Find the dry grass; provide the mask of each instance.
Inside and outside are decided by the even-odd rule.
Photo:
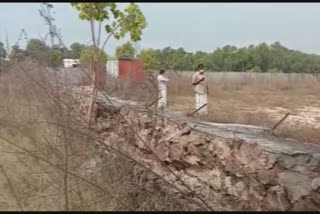
[[[186,210],[184,206],[169,194],[159,190],[146,190],[144,181],[150,174],[147,169],[143,174],[136,175],[135,168],[136,164],[131,160],[115,153],[107,155],[96,147],[97,142],[103,140],[94,130],[88,129],[84,118],[74,110],[75,102],[70,95],[71,91],[65,90],[63,94],[55,81],[54,73],[48,74],[47,69],[29,60],[12,66],[5,74],[0,75],[0,96],[1,100],[0,123],[0,188],[2,192],[0,196],[0,210],[49,211],[59,211],[63,210],[78,211],[163,210]]]
[[[153,73],[146,73],[146,77],[147,81],[143,83],[132,82],[128,80],[119,80],[110,76],[107,77],[106,87],[105,88],[106,93],[111,96],[115,96],[123,100],[131,100],[141,102],[147,104],[153,103],[152,102],[157,98],[157,86],[156,75],[155,77]]]
[[[319,115],[320,115],[320,83],[319,79],[311,75],[279,76],[252,74],[238,74],[234,75],[225,73],[226,74],[207,73],[209,88],[209,115],[205,119],[209,121],[221,123],[232,123],[256,125],[272,128],[288,111],[295,115],[290,116],[277,128],[276,133],[281,136],[294,138],[303,141],[311,143],[319,143],[320,137]],[[174,108],[182,110],[190,111],[194,109],[194,102],[193,92],[191,84],[191,73],[179,73],[169,72],[170,82],[168,96],[168,101],[170,108]]]
[[[272,128],[288,111],[292,114],[276,129],[275,134],[279,136],[297,139],[303,142],[316,144],[320,143],[320,81],[319,76],[308,74],[265,74],[243,73],[207,73],[209,86],[209,115],[206,117],[195,116],[205,120],[220,123],[232,123],[254,125]],[[194,110],[195,102],[193,88],[191,84],[191,78],[192,72],[181,72],[167,71],[170,81],[168,87],[168,108],[190,112]],[[122,99],[128,99],[145,102],[146,104],[151,103],[157,98],[156,80],[157,72],[147,72],[148,82],[143,85],[117,82],[116,80],[110,80],[107,84],[107,91]],[[118,84],[118,90],[114,90]]]

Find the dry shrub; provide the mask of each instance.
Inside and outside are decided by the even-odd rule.
[[[129,159],[114,153],[106,154],[95,146],[98,140],[103,140],[99,134],[88,128],[84,118],[74,107],[78,105],[78,101],[73,99],[71,95],[72,91],[63,86],[63,82],[56,71],[39,65],[29,60],[26,60],[9,68],[0,78],[0,94],[1,102],[0,125],[0,139],[1,143],[0,152],[0,187],[2,191],[0,198],[0,210],[50,211],[71,210],[87,211],[130,210],[185,210],[186,208],[169,194],[163,191],[150,189],[146,190],[144,182],[151,173],[147,170],[137,175],[134,170],[136,165]]]
[[[152,102],[157,99],[157,83],[155,77],[152,73],[146,72],[146,77],[147,81],[145,82],[136,82],[128,80],[120,80],[109,75],[107,76],[107,80],[106,84],[105,91],[109,96],[115,96],[123,100],[127,100],[138,101],[147,104],[153,103]]]
[[[1,91],[1,99],[5,100],[1,117],[1,136],[2,146],[4,149],[1,162],[4,168],[8,170],[8,173],[19,198],[18,199],[21,209],[26,210],[63,210],[78,209],[73,203],[74,194],[71,189],[74,181],[69,178],[68,170],[76,171],[77,167],[87,160],[88,156],[84,153],[80,152],[85,146],[81,137],[64,127],[72,126],[76,129],[76,125],[69,114],[67,106],[63,102],[63,98],[59,96],[59,88],[52,73],[45,68],[28,60],[20,64],[17,64],[11,67],[6,74],[1,76],[1,84],[3,87]],[[77,154],[79,161],[74,158],[72,162],[70,157],[73,153]],[[7,209],[14,210],[19,208],[14,206],[8,206]],[[6,198],[7,203],[12,205],[10,198]],[[7,150],[16,152],[7,154]],[[65,204],[65,196],[68,201],[68,205]],[[7,183],[3,179],[2,182]]]

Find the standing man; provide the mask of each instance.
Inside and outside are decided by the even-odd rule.
[[[192,79],[192,84],[194,87],[195,97],[196,105],[196,109],[200,108],[201,107],[206,104],[207,104],[206,106],[202,108],[199,112],[199,114],[204,115],[208,115],[208,91],[208,87],[205,75],[204,74],[204,66],[203,64],[199,64],[197,69],[195,73],[193,74]]]
[[[158,108],[163,109],[166,107],[167,107],[167,82],[170,80],[164,76],[165,72],[165,70],[163,69],[161,69],[157,78],[158,84],[158,91],[159,95],[157,96],[161,97],[158,102]]]

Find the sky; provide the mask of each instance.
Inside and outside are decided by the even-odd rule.
[[[201,50],[210,52],[225,45],[233,45],[240,47],[265,42],[269,44],[278,41],[283,45],[291,49],[298,50],[308,53],[320,54],[320,3],[314,3],[138,3],[148,22],[148,26],[143,32],[142,39],[139,44],[140,49],[147,48],[161,49],[168,46],[175,48],[181,47],[190,52]],[[39,14],[40,3],[0,3],[0,41],[5,41],[7,34],[10,45],[15,44],[23,27],[30,38],[41,38],[48,32],[48,28]],[[53,9],[57,27],[61,29],[64,43],[68,46],[74,42],[90,44],[90,27],[88,22],[79,20],[77,11],[68,3],[53,3]],[[111,39],[104,50],[109,54],[113,55],[115,47],[129,40],[127,37],[119,41]],[[124,8],[127,4],[119,3],[120,8]],[[21,45],[24,45],[22,40]]]

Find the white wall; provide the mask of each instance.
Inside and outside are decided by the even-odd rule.
[[[119,61],[117,60],[108,60],[106,65],[107,73],[108,74],[116,78],[119,76]]]

